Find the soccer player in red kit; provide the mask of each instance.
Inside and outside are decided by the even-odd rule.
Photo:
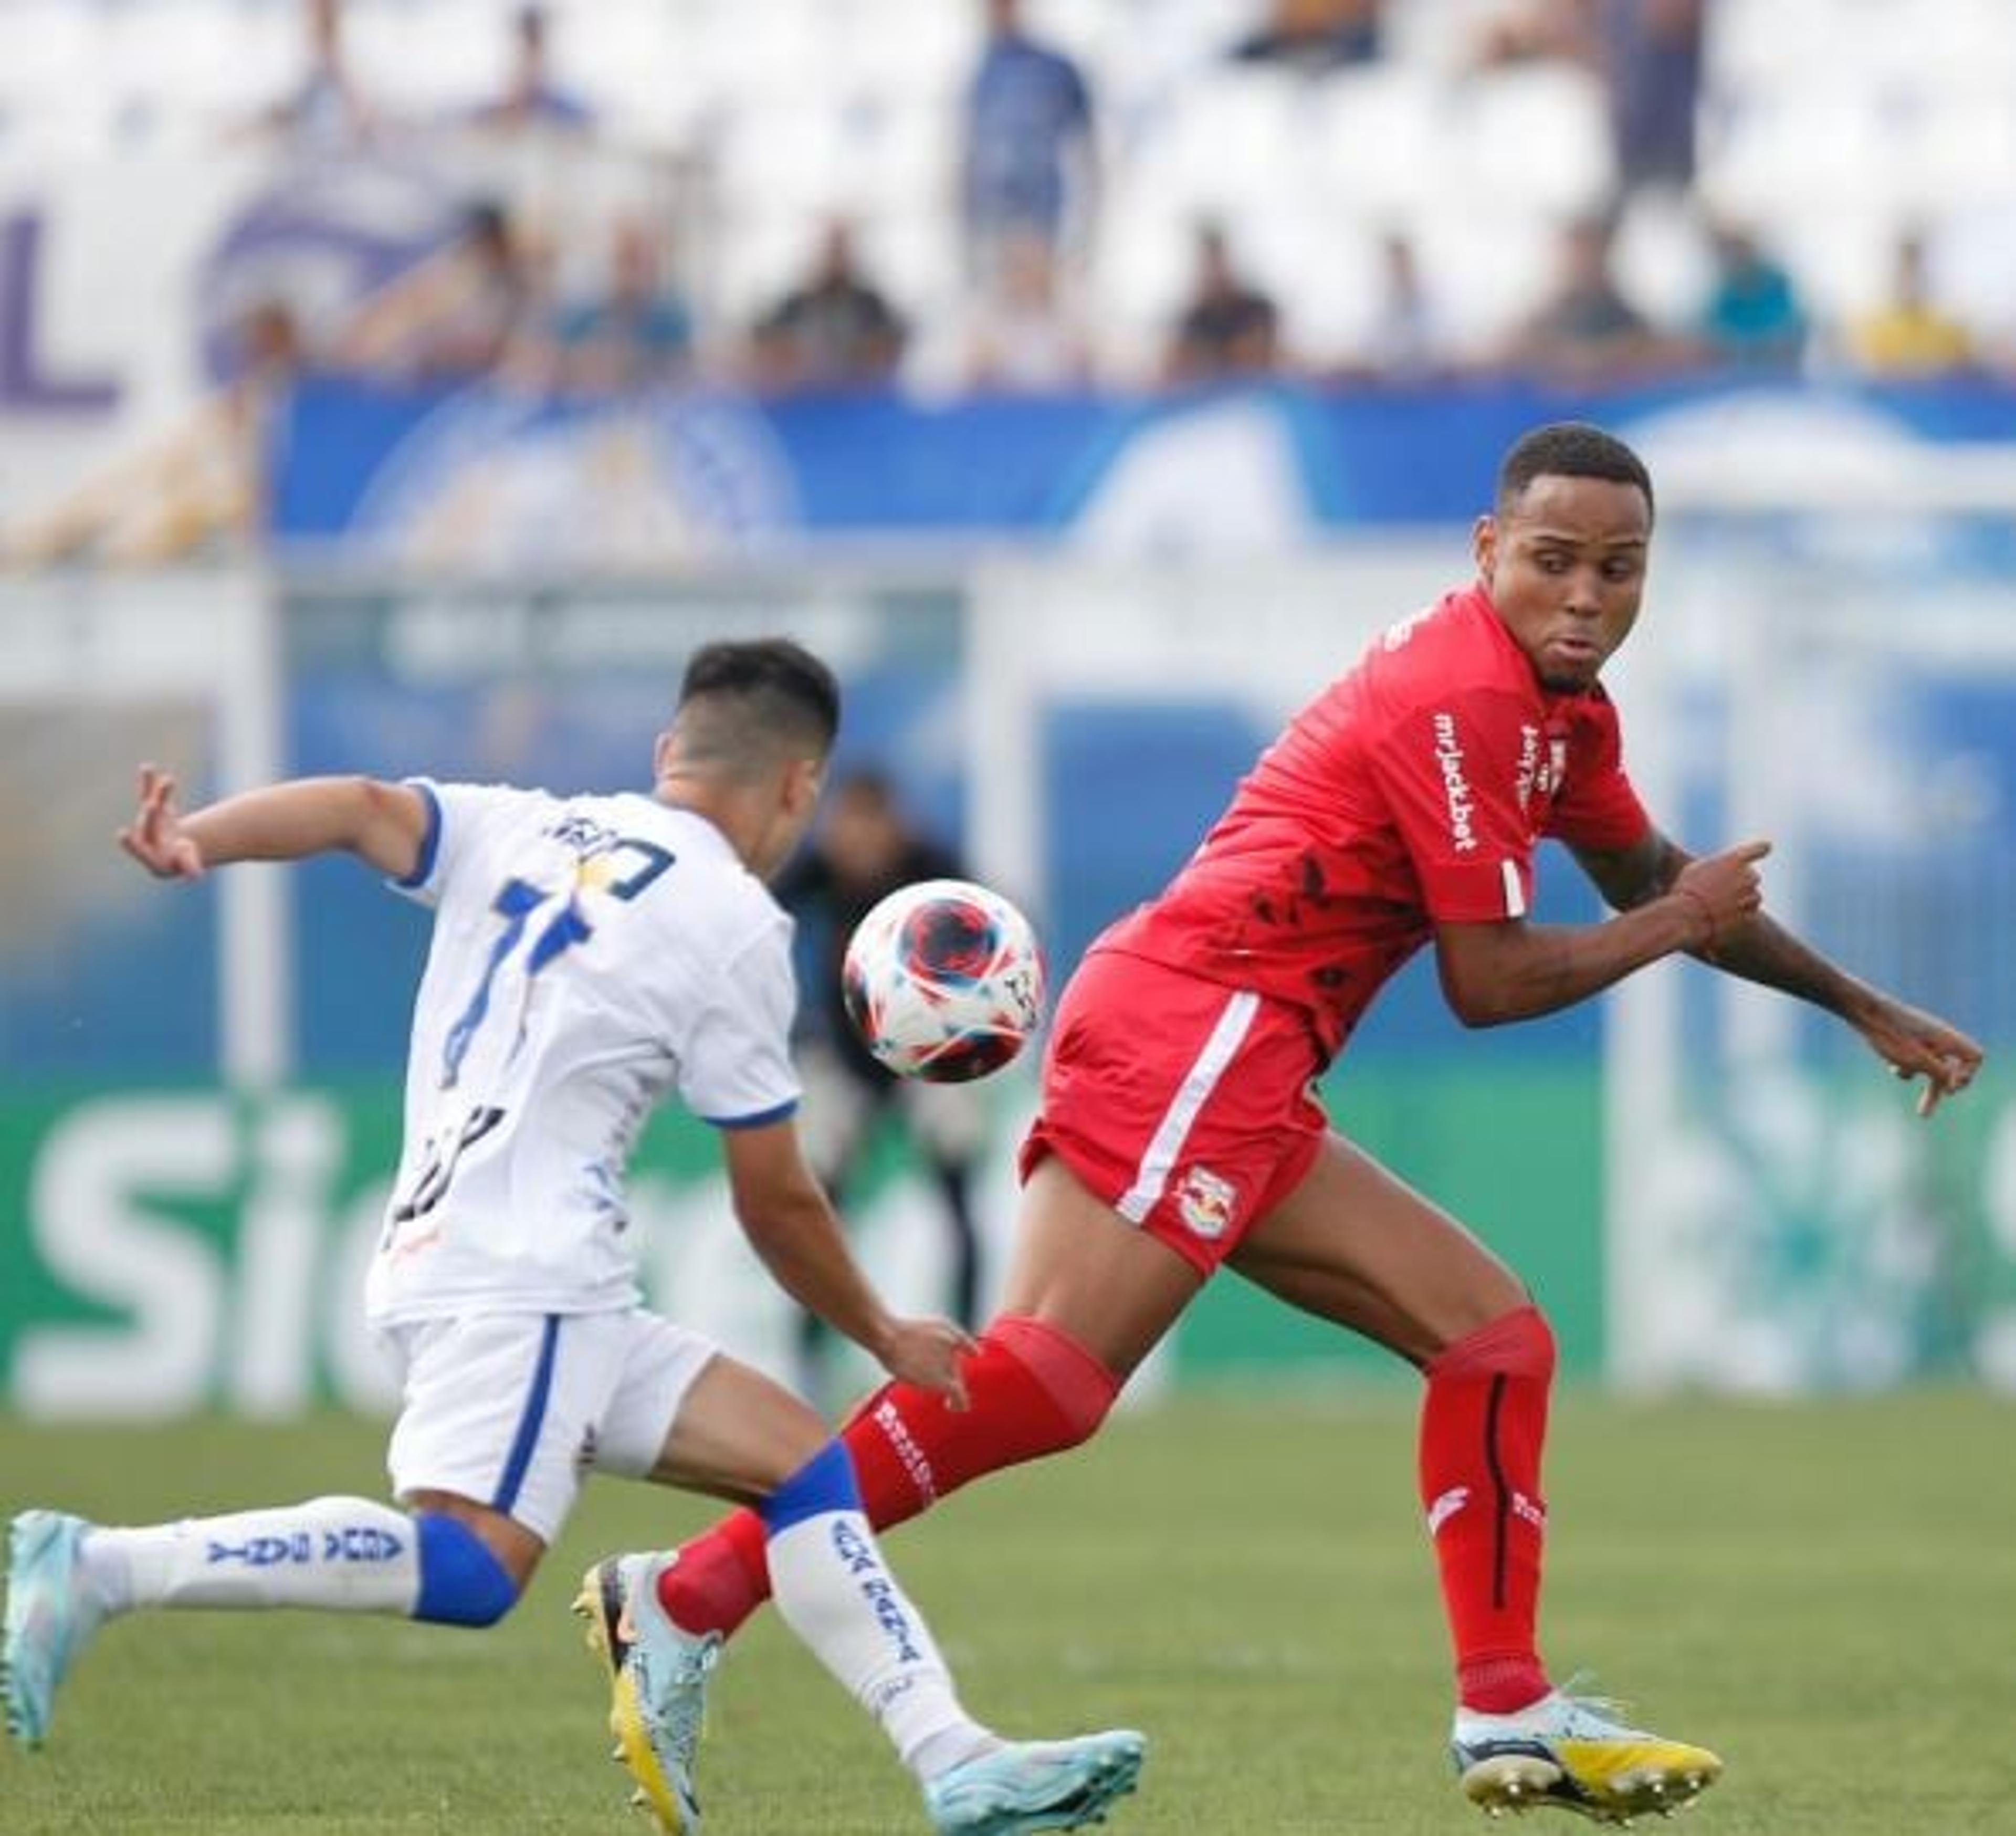
[[[1685,1803],[1719,1776],[1713,1753],[1621,1723],[1609,1705],[1553,1687],[1535,1640],[1546,1517],[1540,1467],[1555,1350],[1549,1326],[1517,1277],[1455,1221],[1329,1129],[1312,1089],[1382,984],[1424,944],[1433,943],[1445,998],[1466,1024],[1488,1026],[1557,1011],[1678,952],[1834,1013],[1903,1078],[1924,1078],[1922,1113],[1973,1079],[1982,1049],[1963,1033],[1843,972],[1762,913],[1758,841],[1695,859],[1654,826],[1623,770],[1618,715],[1598,676],[1638,617],[1654,512],[1649,475],[1630,448],[1595,427],[1570,423],[1529,433],[1504,458],[1493,509],[1474,531],[1477,582],[1391,629],[1288,725],[1168,888],[1098,938],[1060,999],[1044,1069],[1042,1111],[1023,1149],[1024,1200],[1003,1309],[963,1366],[971,1403],[962,1411],[916,1386],[891,1383],[866,1402],[844,1431],[873,1524],[899,1523],[979,1474],[1078,1444],[1096,1431],[1125,1380],[1222,1262],[1290,1303],[1377,1341],[1424,1373],[1418,1480],[1455,1652],[1454,1762],[1467,1795],[1492,1811],[1547,1802],[1609,1822]],[[746,1511],[725,1520],[650,1570],[657,1605],[691,1633],[730,1634],[767,1593],[761,1521]],[[1533,854],[1544,836],[1566,844],[1616,915],[1574,927],[1531,923]]]

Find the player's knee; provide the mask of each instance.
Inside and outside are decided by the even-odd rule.
[[[1109,1412],[1120,1388],[1120,1380],[1083,1345],[1046,1323],[1027,1317],[1010,1316],[996,1319],[982,1335],[983,1347],[992,1341],[1035,1381],[1054,1410],[1050,1450],[1060,1451],[1082,1444],[1095,1433]]]
[[[1505,1377],[1546,1384],[1551,1382],[1556,1368],[1557,1349],[1553,1334],[1543,1313],[1530,1302],[1504,1313],[1448,1343],[1424,1363],[1424,1370],[1431,1381]]]
[[[516,1603],[519,1590],[517,1581],[481,1538],[459,1518],[430,1512],[414,1519],[419,1550],[419,1589],[412,1615],[416,1620],[470,1627],[487,1627],[501,1620]]]
[[[1528,1304],[1502,1315],[1447,1348],[1436,1364],[1456,1363],[1478,1371],[1546,1383],[1552,1380],[1557,1362],[1557,1341],[1546,1316],[1537,1306]]]
[[[1552,1380],[1558,1354],[1556,1338],[1546,1315],[1536,1306],[1528,1305],[1508,1316],[1508,1364],[1514,1373],[1544,1381]]]

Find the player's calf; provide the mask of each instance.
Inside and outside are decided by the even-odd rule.
[[[396,1615],[436,1623],[483,1628],[502,1618],[518,1598],[518,1583],[476,1532],[460,1519],[432,1512],[414,1517],[368,1499],[332,1496],[303,1503],[143,1527],[103,1527],[59,1511],[26,1510],[11,1525],[4,1650],[5,1720],[15,1737],[33,1747],[45,1737],[59,1686],[103,1621],[138,1608],[308,1609]]]

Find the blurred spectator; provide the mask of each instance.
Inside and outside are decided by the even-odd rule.
[[[343,334],[337,351],[341,362],[391,374],[427,379],[473,376],[494,370],[531,326],[541,292],[538,261],[501,205],[486,200],[469,208],[461,233],[446,247],[400,275],[361,308]]]
[[[1196,232],[1196,282],[1190,300],[1178,319],[1165,368],[1171,382],[1184,383],[1268,374],[1276,370],[1280,364],[1279,313],[1273,298],[1243,280],[1235,268],[1225,232],[1219,225],[1205,223]]]
[[[0,564],[34,567],[81,557],[117,565],[153,565],[208,553],[243,553],[254,543],[265,519],[266,463],[275,412],[304,365],[299,324],[290,308],[275,299],[253,307],[236,328],[229,376],[217,391],[166,438],[111,467],[40,515],[24,519],[8,533]]]
[[[807,979],[816,994],[801,1016],[806,1031],[797,1058],[806,1092],[801,1118],[808,1157],[844,1216],[880,1125],[898,1118],[932,1178],[949,1236],[949,1312],[970,1327],[978,1320],[980,1247],[971,1191],[974,1168],[985,1141],[985,1102],[976,1086],[909,1082],[893,1076],[863,1046],[845,1013],[841,969],[847,943],[858,924],[884,895],[914,881],[964,875],[957,856],[916,829],[902,807],[893,783],[879,770],[858,767],[835,783],[811,841],[776,881],[776,895],[797,919],[819,967]],[[823,1395],[826,1330],[814,1316],[801,1315],[800,1349],[805,1395]]]
[[[1395,382],[1421,380],[1452,369],[1455,362],[1455,337],[1447,316],[1424,283],[1414,245],[1406,236],[1393,232],[1381,239],[1379,293],[1374,313],[1359,345],[1357,361],[1345,368],[1345,376]]]
[[[1264,23],[1234,44],[1229,56],[1235,61],[1277,66],[1312,76],[1376,59],[1381,54],[1384,0],[1270,0]]]
[[[1003,243],[992,272],[981,282],[965,332],[962,381],[968,387],[1004,392],[1039,392],[1081,387],[1089,379],[1088,342],[1080,317],[1065,294],[1053,247],[1040,232],[1026,228],[1010,234]]]
[[[1972,367],[1978,357],[1967,327],[1940,308],[1931,296],[1925,245],[1920,233],[1909,231],[1899,238],[1894,249],[1889,297],[1880,308],[1849,323],[1845,340],[1848,359],[1854,367],[1873,376],[1904,380],[1921,379],[1951,373]]]
[[[1488,17],[1480,31],[1474,61],[1487,68],[1540,57],[1564,59],[1584,63],[1601,77],[1606,92],[1620,202],[1647,185],[1690,189],[1694,180],[1708,0],[1513,0]]]
[[[1679,354],[1675,344],[1658,334],[1618,289],[1611,271],[1613,225],[1606,217],[1576,221],[1562,233],[1556,279],[1550,293],[1499,355],[1501,365],[1584,384],[1627,380],[1673,361]]]
[[[1716,273],[1701,319],[1700,330],[1707,355],[1715,361],[1740,365],[1794,365],[1803,357],[1808,333],[1808,323],[1790,272],[1762,248],[1753,235],[1733,225],[1724,225],[1712,233]]]
[[[1601,57],[1607,81],[1619,185],[1626,196],[1650,184],[1689,189],[1694,182],[1708,0],[1599,0]]]
[[[905,339],[905,325],[880,290],[859,270],[851,228],[838,219],[827,225],[815,268],[802,284],[790,291],[759,320],[754,329],[753,355],[758,386],[774,390],[859,386],[887,380],[901,355]]]
[[[1068,227],[1080,245],[1089,241],[1097,179],[1092,101],[1084,77],[1068,57],[1031,39],[1023,26],[1020,0],[985,0],[988,36],[967,95],[962,179],[963,221],[970,270],[985,279],[1006,238],[1033,232],[1056,249],[1065,244]]]
[[[319,153],[351,153],[370,142],[381,126],[377,111],[365,96],[347,65],[343,41],[343,0],[305,0],[304,18],[308,42],[306,72],[294,88],[270,106],[254,121],[254,128],[280,135],[297,149]]]
[[[541,5],[520,5],[512,16],[513,63],[505,88],[496,98],[474,110],[472,119],[481,128],[507,132],[542,128],[583,132],[594,125],[594,111],[585,100],[554,83],[549,70],[549,15]]]
[[[628,217],[617,223],[611,237],[607,284],[597,297],[562,308],[553,318],[553,380],[564,387],[596,392],[635,392],[676,382],[686,374],[692,361],[694,329],[690,307],[671,275],[667,241],[652,221]]]
[[[1468,63],[1486,70],[1546,58],[1593,63],[1597,49],[1590,0],[1505,0],[1475,22]]]

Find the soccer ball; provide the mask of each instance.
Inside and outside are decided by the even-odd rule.
[[[1046,971],[1040,947],[1029,922],[1014,905],[985,887],[961,880],[942,879],[913,883],[887,895],[867,913],[849,939],[842,970],[844,1006],[856,1031],[877,1060],[898,1076],[936,1082],[963,1082],[985,1076],[1010,1064],[1040,1026],[1046,1010]]]

